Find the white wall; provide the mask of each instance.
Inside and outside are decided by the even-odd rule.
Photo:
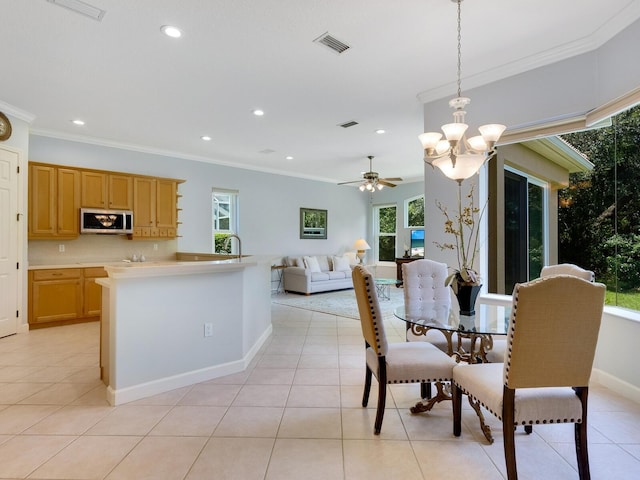
[[[179,188],[180,197],[179,236],[177,250],[191,252],[211,252],[211,192],[214,187],[239,190],[240,232],[244,254],[270,254],[274,255],[336,253],[351,250],[354,240],[366,235],[368,200],[357,189],[323,182],[263,173],[177,158],[32,135],[29,141],[30,160],[40,162],[174,178],[186,180]],[[299,211],[301,207],[328,210],[327,240],[299,238]],[[125,255],[131,250],[124,241],[126,250]]]

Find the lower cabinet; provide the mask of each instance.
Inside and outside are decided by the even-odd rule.
[[[102,267],[92,267],[88,268],[69,268],[34,270],[30,270],[28,275],[29,283],[28,289],[29,301],[29,321],[30,329],[94,320],[98,320],[101,312],[101,287],[95,283],[95,278],[107,276]]]

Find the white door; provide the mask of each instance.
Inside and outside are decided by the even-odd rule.
[[[18,211],[18,182],[17,177],[18,153],[0,147],[0,337],[17,333],[18,285],[19,276],[17,268],[18,256],[18,223],[16,218]]]

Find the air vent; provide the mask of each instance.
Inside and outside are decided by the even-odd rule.
[[[337,125],[343,128],[348,128],[353,126],[358,125],[358,122],[354,121],[350,121]]]
[[[259,151],[259,153],[264,154],[270,154],[275,152],[275,150],[269,149],[266,149]]]
[[[101,21],[106,11],[88,4],[79,0],[46,0],[49,2],[54,4],[68,9],[75,12],[93,19],[97,21]]]
[[[314,42],[325,46],[329,48],[337,54],[341,54],[350,48],[350,46],[339,40],[338,40],[327,32],[326,32],[319,37],[313,40]]]

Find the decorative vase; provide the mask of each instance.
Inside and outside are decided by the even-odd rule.
[[[457,291],[454,291],[458,301],[460,310],[460,315],[464,315],[468,316],[475,315],[475,304],[477,297],[480,292],[482,285],[474,285],[462,283],[457,283]]]

